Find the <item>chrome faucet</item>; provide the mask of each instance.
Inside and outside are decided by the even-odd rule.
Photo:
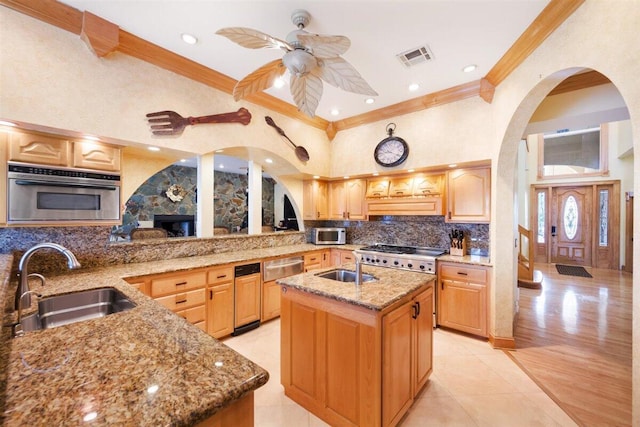
[[[68,269],[75,269],[80,267],[80,264],[72,252],[66,248],[56,243],[42,243],[34,246],[26,251],[20,260],[18,268],[18,273],[20,278],[20,282],[17,289],[15,299],[15,309],[17,310],[30,307],[31,303],[31,296],[28,281],[30,274],[28,274],[28,263],[34,253],[41,249],[53,249],[58,251],[64,255],[67,259]],[[44,286],[44,277],[37,275],[36,277],[40,278]],[[26,294],[25,298],[22,297]]]
[[[358,253],[355,251],[351,252],[353,253],[356,265],[355,276],[355,284],[357,285],[361,285],[362,283],[362,254]]]

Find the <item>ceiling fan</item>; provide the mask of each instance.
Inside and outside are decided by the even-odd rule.
[[[244,47],[253,49],[266,48],[282,49],[286,52],[282,58],[269,62],[251,73],[238,82],[234,88],[233,95],[236,101],[245,98],[253,93],[267,89],[288,70],[290,74],[290,88],[292,96],[299,110],[313,118],[324,88],[322,80],[336,87],[354,93],[372,96],[378,95],[361,76],[353,66],[339,56],[347,51],[351,44],[349,39],[344,36],[318,35],[309,33],[303,29],[308,25],[311,16],[307,11],[299,9],[292,12],[291,19],[298,29],[289,33],[285,41],[253,29],[241,27],[222,28],[215,32]]]

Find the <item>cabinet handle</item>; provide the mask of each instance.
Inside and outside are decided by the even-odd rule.
[[[187,284],[187,282],[185,281],[177,283],[176,282],[175,286],[182,286]]]
[[[419,316],[420,314],[421,309],[420,304],[419,302],[416,302],[417,312],[416,311],[416,316]]]
[[[441,290],[444,290],[444,281],[441,281]]]
[[[468,276],[468,273],[464,272],[462,272],[458,271],[457,274],[459,275]]]
[[[227,275],[226,274],[222,275],[216,276],[217,279],[221,279],[227,277]]]
[[[214,295],[212,290],[209,291],[210,295],[210,300],[214,299],[213,298],[213,294]]]
[[[452,215],[451,216],[451,211],[449,211],[448,214],[448,218],[451,219]]]
[[[179,295],[181,296],[176,296],[176,299],[175,304],[180,304],[185,303],[187,302],[187,298],[186,295]],[[180,298],[184,298],[180,300],[177,299]]]
[[[317,214],[317,218],[320,218],[320,213],[318,210]]]
[[[417,319],[418,311],[418,309],[415,303],[414,305],[412,305],[413,312],[412,317],[413,319]]]

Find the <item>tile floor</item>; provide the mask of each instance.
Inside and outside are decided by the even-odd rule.
[[[501,351],[492,349],[488,343],[437,328],[434,332],[434,369],[429,381],[402,422],[401,426],[490,426],[494,427],[557,426],[572,426],[576,425],[530,378]],[[328,425],[286,397],[280,384],[279,369],[279,344],[280,324],[279,319],[266,323],[257,329],[243,335],[226,339],[224,343],[260,365],[270,373],[269,382],[255,392],[255,426],[260,427],[317,427]]]

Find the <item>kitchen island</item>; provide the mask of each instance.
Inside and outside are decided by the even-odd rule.
[[[435,276],[393,269],[365,266],[363,271],[374,276],[377,280],[358,285],[319,277],[317,271],[284,278],[277,281],[281,288],[281,380],[286,395],[331,425],[358,426],[392,426],[398,424],[428,380],[432,370],[433,301]]]

